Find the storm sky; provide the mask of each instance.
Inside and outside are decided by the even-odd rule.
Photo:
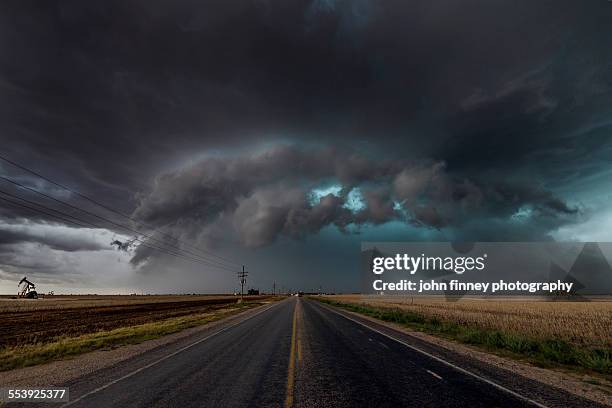
[[[239,287],[235,272],[244,263],[250,272],[248,286],[268,290],[273,286],[306,290],[357,290],[360,241],[385,241],[610,241],[612,237],[612,3],[608,1],[367,1],[100,1],[18,1],[0,3],[0,155],[25,168],[0,160],[0,292],[12,294],[23,274],[38,284],[42,292],[229,292]],[[80,219],[80,225],[58,218],[37,203]],[[127,252],[110,245],[113,240],[123,243],[136,238]],[[169,253],[198,254],[199,263]]]

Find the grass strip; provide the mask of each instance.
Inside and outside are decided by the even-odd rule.
[[[555,339],[535,339],[523,335],[463,325],[426,316],[414,312],[393,308],[378,307],[362,304],[340,302],[318,297],[312,297],[321,302],[384,321],[399,324],[414,330],[455,340],[462,343],[479,346],[491,351],[501,351],[512,357],[525,358],[529,361],[543,367],[560,366],[573,369],[589,370],[606,375],[612,375],[612,349],[599,349],[579,348],[563,340]]]
[[[252,308],[262,304],[257,302],[244,302],[230,305],[225,308],[214,311],[166,319],[144,324],[85,334],[75,337],[64,337],[48,343],[41,343],[12,347],[0,348],[0,371],[3,371],[40,364],[96,350],[143,342],[221,319],[246,309]]]

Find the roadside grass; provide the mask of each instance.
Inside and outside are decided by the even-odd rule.
[[[496,330],[473,327],[422,315],[411,311],[351,303],[340,302],[318,297],[312,297],[318,301],[387,322],[397,323],[411,329],[457,341],[463,343],[482,347],[488,350],[499,352],[510,357],[521,358],[543,367],[562,367],[566,368],[591,371],[608,376],[612,375],[612,348],[579,348],[566,341],[552,338],[548,339],[536,339],[523,335]]]
[[[245,302],[228,305],[224,308],[213,311],[166,319],[149,323],[86,334],[75,337],[63,337],[48,343],[41,343],[12,347],[0,348],[0,371],[7,371],[12,369],[36,365],[101,349],[113,348],[130,344],[135,344],[154,339],[186,329],[215,321],[262,304],[258,302]]]

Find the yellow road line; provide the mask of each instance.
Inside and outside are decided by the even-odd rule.
[[[295,370],[296,344],[297,332],[297,317],[298,313],[297,308],[298,305],[297,302],[294,308],[291,344],[287,381],[286,397],[285,402],[285,408],[291,408],[293,405],[294,380]]]

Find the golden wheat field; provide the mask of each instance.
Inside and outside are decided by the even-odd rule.
[[[368,295],[337,295],[327,296],[330,300],[390,308],[398,308],[411,311],[426,316],[479,328],[499,330],[504,332],[524,335],[539,339],[562,339],[579,346],[594,347],[612,347],[612,301],[600,299],[588,302],[554,301],[535,301],[522,298],[478,299],[461,299],[451,302],[442,297],[411,297]]]

